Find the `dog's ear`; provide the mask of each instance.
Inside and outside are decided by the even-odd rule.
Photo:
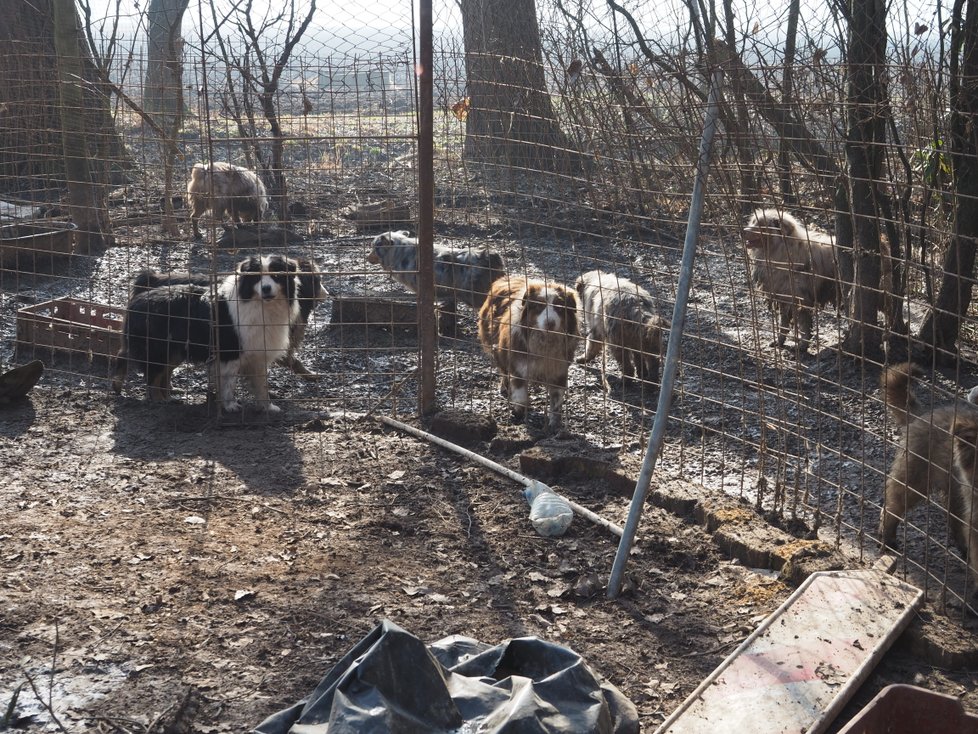
[[[583,301],[586,284],[584,280],[583,275],[576,280],[575,285],[575,289],[579,297]]]
[[[529,312],[529,306],[531,298],[531,288],[528,284],[523,286],[513,299],[518,303],[519,316],[518,323],[523,326],[528,326]]]
[[[571,334],[579,334],[578,315],[579,302],[577,294],[574,290],[561,286],[559,298],[564,309],[565,332]]]
[[[952,429],[955,439],[964,445],[969,446],[973,452],[978,442],[978,422],[974,417],[968,416],[960,415],[955,418]]]
[[[799,221],[791,215],[787,213],[783,213],[778,216],[779,227],[782,234],[786,237],[799,239],[803,237],[803,228]]]
[[[768,226],[765,217],[765,212],[759,209],[754,211],[748,220],[747,224],[742,231],[742,237],[748,246],[759,246],[763,243],[765,230]]]
[[[258,256],[252,255],[240,261],[236,269],[237,273],[252,272],[261,272],[261,261]]]

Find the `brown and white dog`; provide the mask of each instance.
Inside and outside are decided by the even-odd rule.
[[[549,397],[548,425],[551,432],[557,432],[561,425],[561,409],[568,383],[568,372],[580,338],[578,328],[578,302],[574,291],[563,285],[539,279],[503,276],[493,283],[479,313],[478,335],[484,350],[493,360],[500,374],[500,391],[510,402],[516,422],[524,421],[529,407],[531,384],[541,384],[547,389]]]
[[[764,294],[773,312],[779,316],[778,334],[772,345],[783,346],[791,323],[794,323],[798,349],[805,352],[809,347],[815,311],[829,304],[840,304],[842,299],[839,266],[834,238],[826,233],[804,226],[791,214],[770,208],[756,210],[748,221],[743,234],[750,262],[753,282]]]
[[[435,244],[433,248],[434,276],[437,297],[453,301],[462,301],[477,310],[481,307],[492,283],[505,274],[504,264],[500,255],[484,247],[472,248],[456,248]],[[418,242],[405,231],[389,231],[373,239],[371,250],[367,257],[368,262],[380,265],[409,290],[416,293],[418,289]]]
[[[595,270],[585,273],[576,280],[575,287],[581,303],[586,341],[585,353],[578,361],[585,364],[593,361],[606,346],[618,363],[625,377],[637,376],[639,380],[658,381],[663,345],[663,331],[671,327],[668,321],[657,314],[655,299],[647,290],[629,280],[610,273]],[[604,358],[602,354],[602,382],[605,390],[609,391]]]
[[[205,212],[210,211],[213,217],[222,220],[227,216],[235,223],[246,221],[259,221],[265,215],[269,204],[265,186],[257,174],[248,169],[225,162],[218,161],[210,164],[198,163],[193,166],[187,188],[190,211],[190,218],[195,239],[201,237],[198,221]]]
[[[903,429],[903,437],[886,479],[884,505],[881,514],[879,530],[883,544],[892,546],[899,523],[905,519],[907,512],[936,492],[947,499],[951,534],[959,548],[966,555],[972,575],[978,581],[978,533],[972,512],[978,510],[975,498],[975,433],[978,429],[978,407],[971,401],[958,400],[926,411],[920,404],[912,389],[911,380],[920,375],[920,369],[906,362],[886,369],[880,378],[892,420]]]

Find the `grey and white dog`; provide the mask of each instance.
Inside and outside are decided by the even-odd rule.
[[[671,327],[669,321],[657,314],[655,298],[645,289],[629,280],[611,273],[595,270],[585,273],[576,280],[575,287],[581,303],[586,344],[585,353],[578,361],[582,363],[592,362],[606,347],[618,363],[624,376],[650,381],[658,381],[663,345],[663,332]],[[604,355],[602,361],[602,385],[609,391]]]
[[[477,310],[481,307],[492,283],[506,273],[501,255],[486,248],[457,248],[434,244],[434,277],[437,298],[463,302]],[[413,292],[418,292],[418,241],[403,230],[387,232],[376,237],[373,241],[371,251],[367,258],[368,262],[381,265],[396,280]]]

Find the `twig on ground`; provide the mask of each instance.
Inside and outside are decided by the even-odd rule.
[[[371,417],[377,409],[387,401],[395,397],[401,390],[409,379],[414,378],[420,369],[416,367],[399,379],[395,381],[388,393],[374,403],[374,405],[367,410],[363,417]]]
[[[31,675],[26,669],[22,668],[22,672],[41,706],[45,709],[59,730],[65,734],[70,734],[58,718],[51,706],[50,700],[47,702],[43,699]]]
[[[23,683],[20,683],[13,692],[10,700],[7,706],[4,716],[0,720],[0,731],[3,731],[10,727],[14,721],[17,701],[20,693],[23,687]]]

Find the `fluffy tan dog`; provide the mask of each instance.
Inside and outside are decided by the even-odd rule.
[[[978,429],[978,408],[973,403],[960,400],[927,411],[920,405],[911,387],[912,379],[920,375],[920,370],[907,362],[886,369],[880,379],[894,423],[904,428],[902,441],[886,479],[884,506],[881,513],[879,532],[884,544],[892,545],[899,524],[913,507],[936,492],[947,498],[951,534],[959,548],[967,557],[972,574],[978,580],[978,538],[972,517],[972,509],[977,509],[974,496],[975,440]]]
[[[187,187],[191,222],[195,238],[201,237],[198,221],[205,212],[210,211],[213,217],[222,220],[227,216],[237,223],[244,221],[259,221],[265,214],[268,207],[268,199],[265,186],[257,174],[245,168],[218,161],[211,164],[199,163],[194,165]]]
[[[479,313],[478,335],[483,348],[493,360],[500,374],[500,392],[508,398],[517,422],[525,420],[530,401],[529,387],[533,384],[543,385],[549,393],[549,430],[556,433],[561,425],[561,410],[568,382],[568,371],[579,341],[577,308],[578,304],[574,291],[562,285],[542,280],[504,276],[493,283]]]
[[[623,375],[627,377],[637,376],[639,380],[657,381],[663,349],[663,331],[670,328],[670,322],[656,313],[655,299],[645,289],[629,280],[610,273],[594,270],[579,277],[575,284],[582,308],[586,341],[585,354],[578,360],[583,364],[594,360],[606,346],[620,366]],[[604,360],[602,358],[602,380],[605,390],[609,390]]]
[[[778,335],[772,345],[784,346],[790,324],[794,323],[798,348],[806,352],[810,344],[814,312],[827,305],[841,303],[840,277],[835,242],[829,234],[804,227],[793,215],[770,208],[754,211],[743,233],[750,261],[753,282],[765,295],[770,307],[779,317]]]

